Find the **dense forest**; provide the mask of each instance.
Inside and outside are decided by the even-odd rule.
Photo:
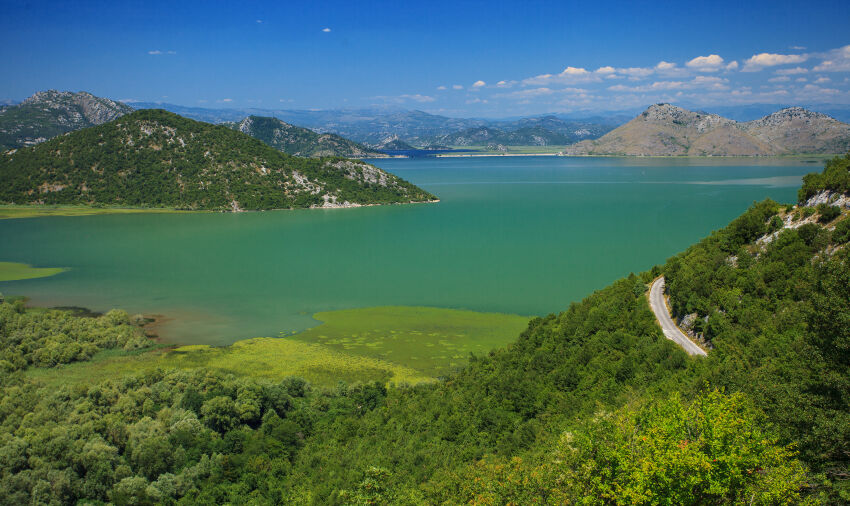
[[[295,377],[274,381],[209,372],[161,371],[51,389],[26,373],[34,368],[61,367],[58,362],[87,359],[89,352],[55,362],[36,360],[42,348],[64,346],[72,339],[98,353],[132,353],[139,346],[132,320],[119,312],[91,318],[27,309],[20,303],[0,305],[0,340],[4,355],[0,412],[0,503],[72,504],[82,499],[119,504],[279,504],[727,504],[838,504],[850,502],[850,232],[848,212],[827,204],[814,209],[766,201],[757,203],[730,224],[648,272],[627,276],[559,313],[533,319],[514,344],[471,359],[469,366],[439,382],[414,386],[374,383],[318,389]],[[646,299],[647,284],[658,275],[666,275],[671,306],[710,350],[707,358],[691,358],[662,335]],[[808,177],[800,198],[825,189],[822,178]],[[847,162],[845,158],[830,162],[824,174]]]
[[[64,135],[35,146],[0,153],[0,204],[74,204],[216,210],[248,210],[296,208],[328,205],[405,203],[434,200],[434,196],[395,176],[366,163],[338,158],[306,159],[287,155],[241,132],[192,120],[161,110],[139,110],[110,122]]]

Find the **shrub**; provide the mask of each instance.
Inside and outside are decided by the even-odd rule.
[[[834,243],[838,244],[842,244],[847,243],[850,239],[850,219],[846,219],[837,223],[834,230],[832,234],[832,239]]]
[[[825,204],[819,204],[817,207],[817,211],[820,215],[818,221],[822,223],[826,223],[830,222],[840,215],[842,210],[837,206],[832,206]]]

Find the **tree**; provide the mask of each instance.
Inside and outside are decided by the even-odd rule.
[[[795,457],[794,449],[777,444],[777,439],[763,429],[762,417],[750,407],[742,394],[725,395],[717,389],[699,396],[691,402],[684,402],[677,394],[665,401],[652,403],[635,410],[624,408],[610,414],[600,414],[580,431],[564,435],[558,444],[554,465],[563,472],[562,484],[577,501],[590,504],[614,503],[619,504],[795,504],[802,502],[800,491],[806,477],[804,467]]]

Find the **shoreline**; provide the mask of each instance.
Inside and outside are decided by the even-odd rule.
[[[0,220],[52,217],[90,216],[112,214],[158,214],[221,213],[234,214],[276,211],[311,210],[332,209],[342,209],[362,207],[438,203],[440,199],[403,202],[361,204],[351,203],[347,205],[321,206],[313,206],[309,207],[247,210],[232,211],[228,210],[180,210],[171,208],[99,207],[76,206],[72,205],[64,206],[16,205],[0,205]]]

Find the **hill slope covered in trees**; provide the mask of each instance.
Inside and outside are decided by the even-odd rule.
[[[49,329],[62,317],[25,312],[21,305],[0,305],[0,342],[9,363],[0,377],[0,502],[21,503],[52,500],[69,505],[82,498],[119,503],[466,504],[766,504],[847,503],[850,430],[850,211],[837,196],[815,208],[803,206],[807,191],[823,194],[840,167],[848,171],[850,157],[831,161],[831,177],[810,177],[797,207],[762,201],[725,227],[648,272],[623,278],[558,314],[534,319],[513,345],[473,359],[467,368],[437,383],[411,387],[377,384],[341,385],[331,390],[314,389],[297,379],[266,380],[207,372],[163,371],[49,390],[25,371],[54,365],[24,358],[59,341],[28,338],[31,329]],[[707,358],[691,358],[662,335],[645,299],[648,281],[661,274],[667,277],[671,306],[679,318],[694,314],[692,330],[712,347]],[[128,325],[114,313],[93,343],[110,349],[108,325]],[[90,327],[64,324],[69,337]]]
[[[12,204],[71,204],[163,207],[216,210],[248,210],[418,202],[434,200],[432,195],[397,177],[366,163],[338,158],[304,159],[287,155],[241,132],[192,120],[161,110],[139,110],[109,123],[70,133],[33,147],[19,149],[0,154],[0,202]]]

